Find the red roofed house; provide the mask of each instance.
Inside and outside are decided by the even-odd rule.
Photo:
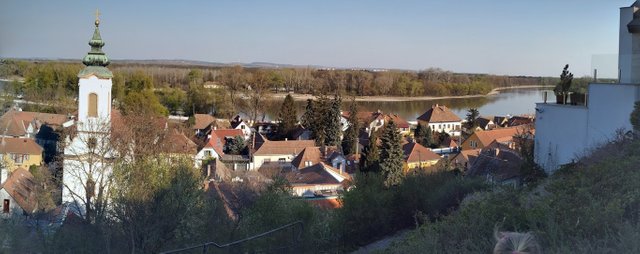
[[[433,132],[439,132],[443,131],[447,133],[452,136],[461,136],[462,120],[458,116],[445,106],[441,105],[435,104],[423,114],[417,118],[419,124],[425,126],[429,126]]]
[[[403,135],[408,135],[410,132],[410,126],[407,121],[396,114],[384,114],[380,110],[373,112],[358,112],[357,117],[370,136],[372,131],[377,131],[384,126],[392,119],[398,128],[399,132]],[[351,113],[347,112],[342,112],[341,116],[341,120],[342,130],[345,131],[349,127],[348,123],[348,119]]]
[[[202,136],[209,132],[213,127],[212,127],[216,119],[212,116],[208,114],[194,114],[194,124],[192,128],[195,132],[196,137],[197,136]]]
[[[0,184],[7,180],[8,174],[19,168],[28,168],[31,166],[41,166],[43,159],[43,148],[32,139],[26,138],[1,138],[0,143],[0,158],[2,158],[2,166],[0,166]]]
[[[403,145],[404,156],[404,160],[407,165],[408,169],[426,168],[435,165],[441,158],[439,155],[433,152],[429,149],[419,144],[414,142],[410,142]]]
[[[54,127],[59,127],[68,120],[67,116],[59,114],[54,114],[34,112],[19,111],[12,109],[0,117],[0,136],[9,137],[36,138],[35,136],[43,125],[48,125]]]
[[[292,165],[295,169],[299,169],[312,166],[319,163],[323,162],[342,172],[346,172],[346,159],[340,152],[339,153],[336,146],[326,147],[323,152],[321,147],[317,147],[307,147],[297,156],[292,160]]]
[[[400,117],[396,114],[388,114],[384,116],[387,123],[391,120],[393,120],[397,127],[400,134],[405,136],[410,134],[410,126],[408,122],[404,119]]]
[[[307,197],[324,196],[336,196],[338,191],[344,191],[344,185],[346,180],[351,180],[349,175],[334,168],[322,162],[320,162],[312,166],[303,168],[299,170],[295,170],[290,172],[285,175],[286,179],[288,180],[292,187],[293,194],[297,196]]]
[[[200,149],[196,155],[196,166],[199,167],[201,166],[203,161],[213,158],[220,159],[224,153],[225,147],[228,140],[236,138],[238,135],[244,139],[244,134],[242,130],[238,129],[218,129],[216,130],[212,130],[209,135],[205,146]]]
[[[498,139],[500,139],[500,142],[507,142],[510,140],[505,140],[504,138],[510,139],[517,135],[527,133],[531,131],[531,135],[535,134],[533,130],[528,130],[529,125],[525,126],[497,129],[486,131],[477,131],[475,132],[461,144],[462,149],[464,150],[481,149],[488,146],[493,142]]]
[[[385,117],[382,111],[378,110],[374,112],[357,112],[357,117],[360,122],[365,129],[368,135],[371,135],[371,131],[376,131],[384,126],[385,122]],[[349,127],[347,121],[344,121],[350,117],[350,112],[342,112],[342,118],[341,122],[343,125],[343,130],[345,130]]]
[[[34,182],[31,173],[23,168],[19,168],[14,171],[4,184],[0,186],[0,199],[2,202],[2,210],[0,211],[1,217],[8,217],[14,215],[31,215],[37,208],[37,200],[33,191],[34,189]]]
[[[286,163],[291,163],[294,158],[306,148],[315,146],[315,140],[296,140],[274,141],[270,141],[263,137],[264,142],[258,147],[252,155],[253,170],[257,170],[265,163],[273,162]]]

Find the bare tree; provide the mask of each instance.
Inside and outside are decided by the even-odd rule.
[[[71,203],[75,205],[77,213],[87,222],[94,223],[104,218],[109,196],[108,190],[111,184],[111,177],[112,169],[116,154],[111,143],[110,137],[111,133],[111,122],[108,120],[99,120],[99,118],[85,123],[76,122],[76,126],[65,129],[65,133],[61,146],[64,147],[63,165],[63,201]]]

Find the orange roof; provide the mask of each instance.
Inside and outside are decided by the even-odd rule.
[[[3,115],[0,119],[0,129],[5,135],[12,136],[23,136],[27,134],[26,129],[31,122],[35,122],[38,129],[42,124],[55,125],[60,126],[68,120],[67,116],[59,114],[42,113],[38,112],[17,111],[13,109],[11,109]]]
[[[463,121],[459,117],[446,107],[447,106],[435,104],[423,114],[416,119],[424,121],[431,123],[446,122],[458,122]]]
[[[224,144],[222,143],[224,140],[225,139],[221,139],[214,133],[216,132],[211,132],[211,136],[207,142],[207,143],[205,146],[205,148],[211,148],[219,155],[225,154],[224,153]]]
[[[197,145],[191,140],[182,133],[175,129],[171,131],[163,143],[164,149],[165,152],[174,153],[187,154],[191,154],[195,155],[197,152]]]
[[[241,129],[219,129],[218,130],[214,130],[211,132],[214,132],[217,137],[222,138],[234,138],[237,136],[245,137]]]
[[[488,145],[494,141],[494,140],[507,137],[512,137],[517,134],[523,131],[522,128],[503,128],[501,129],[497,129],[485,131],[476,131],[472,136],[476,135],[478,140],[479,140],[483,147]],[[472,139],[470,137],[468,140]]]
[[[437,160],[441,159],[441,157],[427,148],[417,143],[411,142],[412,143],[407,143],[403,145],[404,155],[406,163],[423,162],[428,161]]]
[[[16,202],[24,211],[30,214],[34,212],[37,207],[37,201],[34,190],[35,184],[33,179],[33,175],[28,171],[23,168],[18,168],[13,171],[2,187]]]
[[[305,167],[306,161],[310,161],[312,166],[322,161],[321,159],[322,155],[319,147],[307,147],[299,154],[293,160],[291,164],[297,168]]]
[[[408,122],[404,119],[400,117],[396,114],[389,114],[384,116],[387,121],[389,120],[393,120],[397,127],[400,128],[408,128],[410,127]]]
[[[196,129],[205,129],[212,123],[217,120],[212,116],[207,114],[194,114],[195,122],[193,127],[191,128]]]
[[[39,145],[32,139],[26,138],[3,138],[0,142],[0,154],[11,153],[22,154],[41,155],[44,149]]]
[[[265,155],[288,154],[294,154],[296,155],[306,148],[315,146],[315,140],[299,140],[277,141],[273,141],[265,140],[263,144],[258,149],[253,155]]]
[[[360,122],[367,124],[367,125],[373,121],[379,119],[383,119],[384,117],[383,113],[382,112],[378,110],[379,111],[369,112],[364,112],[358,111],[356,116]],[[350,116],[350,111],[346,111],[342,113],[342,117],[349,118]]]

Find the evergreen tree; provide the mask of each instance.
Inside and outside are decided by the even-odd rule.
[[[312,118],[313,134],[316,141],[317,145],[326,145],[328,140],[327,135],[330,123],[330,111],[331,103],[329,99],[324,95],[320,95],[315,105],[315,111]]]
[[[467,113],[466,116],[466,126],[469,133],[473,133],[474,132],[476,127],[478,127],[478,123],[477,119],[479,116],[479,111],[476,109],[478,108],[470,108]]]
[[[343,152],[345,155],[352,154],[356,152],[358,147],[358,136],[360,128],[360,124],[357,117],[357,106],[354,99],[350,106],[350,114],[348,119],[349,127],[345,132],[344,137],[342,142]]]
[[[313,100],[309,99],[308,98],[307,103],[307,104],[305,108],[305,111],[301,118],[301,123],[305,128],[310,129],[313,131],[312,126],[315,121],[314,122],[315,114],[315,105]]]
[[[278,130],[280,138],[287,138],[290,134],[292,130],[294,130],[298,122],[297,117],[297,111],[292,97],[289,93],[285,98],[282,104],[278,117]]]
[[[370,137],[369,142],[364,148],[360,160],[360,165],[361,171],[366,172],[379,172],[380,170],[379,166],[380,158],[380,153],[378,145],[377,146],[378,140],[377,133],[373,131]]]
[[[382,146],[380,152],[380,167],[385,180],[386,187],[398,185],[402,182],[403,175],[404,153],[400,143],[402,138],[400,133],[398,131],[395,123],[391,120],[384,129],[384,132],[381,139],[382,141]]]
[[[427,125],[426,127],[419,123],[415,131],[414,137],[417,143],[418,143],[426,147],[430,147],[433,146],[433,136],[431,128]]]
[[[224,151],[225,153],[237,155],[242,153],[245,149],[246,145],[242,136],[237,136],[232,139],[227,140],[226,151]]]
[[[325,113],[325,119],[324,123],[326,124],[326,136],[325,145],[332,146],[336,146],[340,145],[342,133],[341,125],[340,124],[341,98],[337,95],[335,95],[333,100],[329,103]]]

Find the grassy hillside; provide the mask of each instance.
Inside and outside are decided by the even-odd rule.
[[[436,222],[424,225],[412,232],[405,240],[393,244],[385,253],[491,253],[495,243],[493,236],[496,228],[501,231],[531,231],[537,236],[543,248],[544,253],[640,253],[640,197],[640,140],[621,139],[605,146],[584,158],[577,164],[565,168],[536,186],[529,189],[516,190],[507,188],[475,194],[466,200],[457,212]]]

